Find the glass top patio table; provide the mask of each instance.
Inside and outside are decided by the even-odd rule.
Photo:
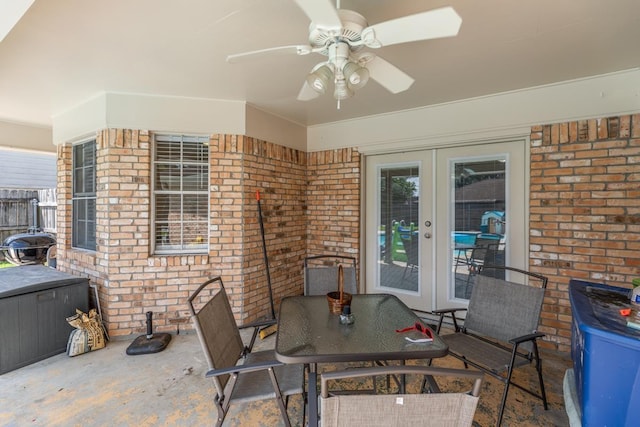
[[[353,296],[350,309],[356,321],[350,325],[342,325],[339,321],[339,315],[330,313],[326,296],[300,296],[284,298],[281,304],[275,350],[277,360],[286,363],[316,363],[385,360],[400,360],[444,357],[447,353],[448,347],[434,332],[434,341],[425,343],[414,343],[407,341],[405,337],[416,339],[425,337],[418,332],[397,333],[396,330],[412,326],[420,318],[395,296],[386,294],[367,294]]]
[[[399,333],[395,330],[413,326],[419,319],[417,315],[395,296],[386,294],[352,295],[351,311],[356,321],[350,325],[340,325],[339,315],[330,313],[326,296],[298,296],[285,298],[281,303],[275,349],[276,360],[286,363],[302,363],[310,365],[308,380],[309,427],[317,426],[318,422],[316,381],[317,376],[315,367],[317,363],[385,360],[429,359],[446,356],[449,347],[434,333],[434,341],[423,343],[414,343],[407,341],[405,337],[416,339],[425,337],[417,331]]]

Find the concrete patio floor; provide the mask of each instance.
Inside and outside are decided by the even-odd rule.
[[[196,334],[175,334],[166,350],[155,354],[127,356],[125,352],[131,341],[110,341],[104,349],[74,357],[61,354],[0,376],[0,426],[79,426],[83,425],[104,426],[190,426],[211,425],[215,424],[216,412],[212,402],[213,390],[211,382],[205,378],[206,364]],[[562,383],[565,370],[572,365],[568,355],[546,351],[543,355],[543,367],[550,408],[546,412],[539,401],[513,388],[507,402],[503,426],[569,426],[562,395]],[[276,403],[271,401],[233,406],[224,426],[271,426],[282,425]],[[503,384],[486,375],[474,424],[478,426],[490,426],[494,424]],[[302,425],[302,399],[296,395],[289,403],[289,413],[293,425]],[[435,361],[436,366],[462,367],[460,362],[450,357]],[[268,348],[273,346],[275,339],[274,334],[264,340],[257,340],[256,348]],[[535,380],[533,369],[526,368],[524,374],[518,374],[521,381]]]

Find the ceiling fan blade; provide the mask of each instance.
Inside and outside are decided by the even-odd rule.
[[[377,56],[366,63],[366,67],[369,71],[370,77],[377,81],[381,85],[390,92],[395,94],[406,90],[410,88],[414,81],[414,79],[395,66],[380,57]]]
[[[296,0],[296,2],[317,28],[320,28],[331,32],[333,30],[337,34],[341,33],[342,23],[332,0]]]
[[[320,96],[320,94],[311,88],[307,82],[305,81],[298,95],[297,100],[302,101],[307,101],[316,98]]]
[[[457,13],[452,7],[445,7],[387,21],[365,28],[362,32],[362,38],[366,46],[375,48],[408,42],[455,36],[458,34],[462,21],[461,17]]]
[[[307,45],[292,45],[290,46],[283,46],[264,49],[229,55],[226,59],[228,63],[236,63],[275,54],[289,54],[306,55],[312,52],[313,48]]]

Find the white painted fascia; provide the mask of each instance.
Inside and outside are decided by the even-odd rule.
[[[348,147],[356,147],[363,153],[393,152],[445,145],[455,145],[475,141],[505,139],[527,135],[533,125],[557,123],[584,119],[636,113],[640,111],[640,68],[630,70],[503,93],[431,106],[309,127],[307,131],[307,150],[311,152]]]

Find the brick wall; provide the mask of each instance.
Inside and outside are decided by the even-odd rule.
[[[532,127],[531,135],[530,228],[530,269],[549,276],[549,286],[543,310],[542,332],[547,333],[546,344],[564,351],[570,351],[571,313],[568,297],[568,282],[572,278],[631,288],[631,278],[640,277],[640,115],[622,116]]]
[[[308,183],[306,208],[308,225],[307,248],[308,255],[322,255],[326,254],[335,255],[354,256],[359,260],[360,252],[360,226],[361,156],[355,148],[308,153],[307,171]]]
[[[267,282],[255,194],[260,191],[270,270],[276,307],[283,296],[302,293],[302,260],[306,255],[333,254],[360,256],[361,155],[354,148],[306,153],[244,136],[214,135],[210,137],[210,252],[204,255],[150,256],[151,185],[150,181],[151,135],[147,131],[107,130],[98,133],[97,192],[98,205],[97,252],[71,250],[71,146],[58,147],[58,171],[59,265],[62,270],[90,278],[99,285],[105,319],[113,336],[135,334],[145,331],[145,311],[154,311],[156,329],[170,331],[191,327],[185,304],[186,298],[204,279],[221,275],[231,296],[233,308],[240,323],[269,315]],[[545,346],[569,351],[571,317],[567,289],[570,277],[630,287],[631,278],[640,276],[640,166],[640,115],[532,127],[531,134],[530,229],[530,269],[550,276],[549,291],[544,305],[542,330],[547,334]]]
[[[234,310],[242,311],[240,319],[253,319],[271,316],[270,310],[267,273],[260,228],[256,192],[260,192],[262,213],[270,276],[276,310],[280,300],[285,296],[302,293],[301,266],[305,251],[306,222],[304,209],[305,171],[306,158],[304,152],[243,136],[220,136],[212,137],[212,198],[211,210],[212,232],[212,267],[221,274],[226,286],[231,288],[234,295]]]
[[[301,266],[305,251],[306,224],[304,207],[306,154],[291,149],[241,136],[215,135],[210,138],[210,250],[208,254],[194,255],[158,256],[151,254],[151,134],[146,131],[111,129],[97,133],[97,223],[96,227],[97,247],[95,252],[71,249],[71,190],[72,146],[61,146],[58,153],[59,235],[59,269],[88,278],[98,286],[103,314],[111,336],[136,334],[146,331],[146,311],[153,311],[156,331],[174,331],[192,327],[185,302],[189,295],[206,279],[221,275],[231,298],[233,308],[239,323],[270,315],[269,299],[255,195],[256,191],[261,191],[268,254],[276,307],[282,296],[302,293]]]

